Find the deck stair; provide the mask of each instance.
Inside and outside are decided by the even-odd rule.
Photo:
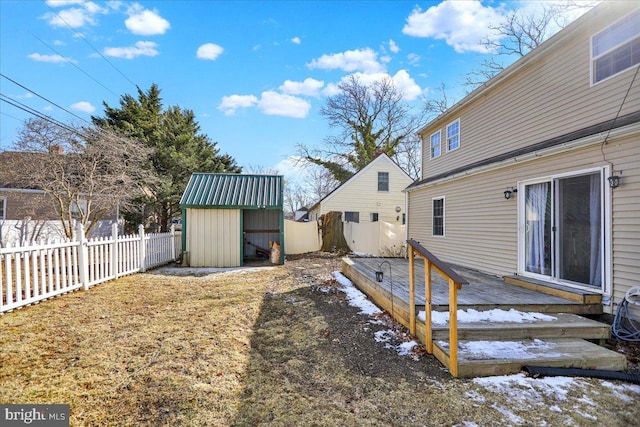
[[[507,281],[498,280],[503,284],[497,283],[495,277],[490,276],[483,278],[476,272],[468,276],[464,271],[460,273],[470,282],[459,291],[458,311],[474,309],[480,311],[495,309],[543,313],[554,318],[527,322],[457,322],[458,354],[457,377],[475,377],[518,373],[524,365],[623,371],[626,367],[626,357],[597,344],[612,336],[610,325],[587,318],[575,313],[597,314],[593,309],[596,305],[601,306],[591,294],[582,292],[573,298],[565,298],[567,289],[552,289],[536,303],[523,305],[500,300],[500,295],[511,298],[508,292],[500,292]],[[407,281],[399,278],[406,267],[406,262],[393,269],[394,279],[393,297],[385,286],[390,284],[377,282],[375,278],[375,267],[381,260],[365,260],[361,262],[345,259],[341,270],[361,290],[378,305],[392,314],[394,318],[406,327],[410,326],[410,314],[408,300],[397,296],[407,294]],[[448,369],[450,356],[448,325],[434,324],[432,330],[433,353]],[[541,293],[544,283],[525,284],[513,288],[522,290],[522,300],[535,301],[532,293]],[[449,307],[438,302],[439,282],[438,274],[433,274],[434,310],[443,311]],[[419,340],[426,344],[426,329],[423,315],[416,318],[415,333]],[[416,302],[416,314],[425,307],[423,299]],[[416,277],[424,277],[424,271],[416,271]],[[489,294],[495,295],[495,303],[488,300]],[[591,307],[583,311],[575,306]],[[476,292],[473,288],[480,288],[484,291]]]

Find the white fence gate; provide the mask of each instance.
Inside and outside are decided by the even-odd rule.
[[[95,285],[121,276],[146,270],[176,260],[179,254],[181,235],[172,228],[171,232],[163,233],[146,234],[141,225],[138,235],[118,236],[117,224],[113,224],[112,237],[104,238],[86,239],[82,225],[78,227],[78,239],[59,242],[0,248],[0,313],[8,311],[62,294],[82,288],[86,290]]]

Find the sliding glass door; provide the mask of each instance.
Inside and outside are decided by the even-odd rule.
[[[557,177],[540,182],[525,183],[523,187],[524,199],[520,207],[520,237],[521,271],[526,275],[585,287],[602,289],[603,280],[604,245],[603,196],[603,175],[601,171],[577,175]]]

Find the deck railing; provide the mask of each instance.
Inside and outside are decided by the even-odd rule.
[[[415,272],[414,259],[416,255],[424,260],[425,288],[425,341],[426,349],[429,354],[434,354],[432,324],[432,270],[437,270],[449,283],[449,346],[450,350],[448,358],[444,353],[440,355],[439,360],[447,360],[447,364],[451,373],[454,377],[458,377],[458,357],[457,353],[458,347],[457,320],[457,291],[465,284],[469,283],[446,264],[417,242],[413,240],[408,240],[409,272],[409,328],[412,335],[416,335]]]

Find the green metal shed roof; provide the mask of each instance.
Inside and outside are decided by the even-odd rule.
[[[283,177],[274,175],[217,174],[213,173],[193,173],[190,179],[180,201],[180,208],[217,207],[227,207],[283,208]]]

